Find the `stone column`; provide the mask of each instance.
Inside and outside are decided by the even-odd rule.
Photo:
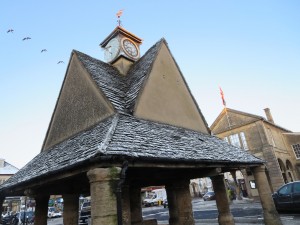
[[[79,195],[77,194],[64,194],[63,197],[64,203],[63,222],[64,225],[78,225],[79,211]]]
[[[255,180],[262,206],[263,209],[264,221],[266,225],[282,225],[282,223],[279,216],[277,212],[271,195],[271,191],[267,178],[265,171],[265,166],[259,166],[252,169],[254,176]]]
[[[130,186],[130,191],[129,189],[130,196],[130,200],[131,218],[131,224],[134,225],[142,225],[143,221],[142,213],[141,192],[141,187],[137,186]]]
[[[36,204],[35,211],[35,215],[34,224],[43,225],[47,225],[48,207],[49,195],[36,195],[34,196]]]
[[[93,225],[117,225],[117,202],[115,193],[120,174],[121,168],[111,167],[113,168],[96,168],[88,171],[87,175],[89,179],[90,183],[91,203],[91,219]]]
[[[5,198],[4,196],[0,196],[0,218],[2,214],[2,211],[3,205]]]
[[[237,196],[235,197],[239,200],[242,200],[241,194],[241,190],[236,176],[236,170],[232,170],[234,171],[230,171],[231,174],[233,178],[235,184],[236,194]]]
[[[129,185],[123,185],[122,192],[122,217],[123,225],[131,225],[131,213],[130,198]]]
[[[242,169],[241,171],[245,181],[246,189],[248,197],[248,198],[252,198],[253,196],[252,197],[251,189],[247,173],[247,170],[246,169]]]
[[[176,181],[172,184],[170,184],[166,185],[167,197],[168,201],[169,213],[169,224],[172,225],[193,225],[195,224],[193,216],[192,203],[192,201],[189,189],[189,180],[182,180],[180,181]]]
[[[215,176],[211,177],[212,182],[216,198],[216,202],[218,210],[219,213],[218,218],[219,225],[235,225],[233,217],[230,211],[229,202],[225,185],[224,180],[224,176],[222,175],[217,175],[219,176]]]

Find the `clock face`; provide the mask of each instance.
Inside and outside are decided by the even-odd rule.
[[[116,38],[112,38],[114,39],[111,39],[105,47],[104,50],[105,48],[105,52],[104,54],[105,60],[109,62],[113,60],[118,54],[120,49],[120,43],[118,39]]]
[[[139,51],[137,46],[130,40],[126,38],[122,40],[122,45],[124,50],[127,55],[133,58],[137,58],[139,55]]]

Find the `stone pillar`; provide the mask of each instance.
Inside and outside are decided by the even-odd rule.
[[[229,202],[225,185],[224,181],[224,177],[223,175],[219,175],[217,176],[211,177],[212,182],[216,198],[216,202],[218,210],[219,213],[218,218],[219,225],[235,225],[234,220],[229,207]]]
[[[230,171],[231,174],[233,178],[235,184],[236,196],[237,194],[236,198],[239,200],[242,200],[241,194],[241,190],[238,182],[236,176],[236,170],[232,170],[234,171]]]
[[[90,183],[91,203],[91,221],[93,225],[117,225],[117,202],[115,193],[120,174],[121,168],[111,167],[113,168],[96,168],[88,171],[87,175],[89,179]]]
[[[36,195],[34,196],[36,204],[35,211],[35,215],[34,224],[43,225],[47,225],[48,207],[49,196],[47,195]]]
[[[64,194],[63,197],[64,203],[63,222],[64,225],[78,225],[79,211],[79,195],[77,194]]]
[[[0,218],[2,214],[2,211],[3,205],[5,198],[4,196],[0,196]]]
[[[278,214],[275,207],[271,194],[271,190],[268,182],[267,181],[267,177],[265,171],[265,166],[258,166],[253,169],[252,168],[255,180],[262,206],[263,210],[264,219],[264,223],[267,225],[282,225],[282,223]]]
[[[137,186],[130,186],[130,191],[129,189],[130,196],[130,200],[131,218],[131,224],[134,225],[142,225],[143,221],[142,212],[141,191],[141,187]]]
[[[193,216],[192,201],[189,189],[189,180],[183,180],[179,181],[176,181],[172,184],[170,184],[166,185],[167,197],[168,201],[169,213],[169,224],[172,225],[193,225],[195,224]]]
[[[242,169],[241,171],[245,181],[246,189],[248,197],[248,198],[252,198],[253,196],[252,197],[251,189],[247,173],[247,170],[246,169]]]
[[[130,198],[129,185],[123,185],[122,192],[122,217],[123,225],[131,225],[131,213]]]

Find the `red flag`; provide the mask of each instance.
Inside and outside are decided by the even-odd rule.
[[[124,9],[120,10],[119,10],[116,15],[119,19],[121,15],[122,15],[123,11],[123,10]]]
[[[222,100],[224,107],[226,107],[226,102],[224,96],[224,94],[221,88],[222,87],[218,87],[220,88],[220,92]]]

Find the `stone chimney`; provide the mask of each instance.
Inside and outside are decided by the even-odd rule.
[[[269,108],[265,108],[264,110],[267,118],[267,122],[268,121],[272,123],[274,123],[274,121],[271,113]]]
[[[1,158],[0,159],[0,168],[3,168],[4,166],[4,164],[5,160]]]

